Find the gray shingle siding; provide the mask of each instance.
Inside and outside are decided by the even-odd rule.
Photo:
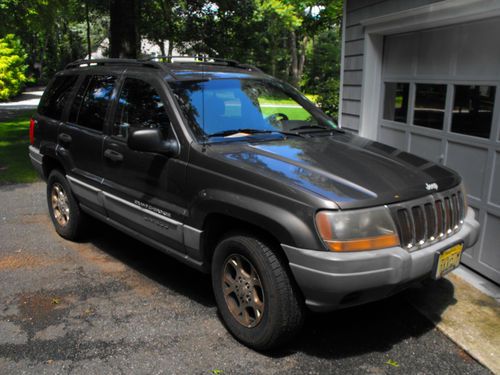
[[[361,97],[363,73],[364,31],[361,22],[366,19],[381,16],[422,6],[444,0],[345,0],[345,42],[343,50],[344,57],[343,74],[342,99],[341,122],[344,127],[350,129],[357,131],[359,130],[359,119],[361,111]]]

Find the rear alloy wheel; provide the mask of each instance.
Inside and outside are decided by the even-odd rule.
[[[58,170],[52,170],[48,178],[47,185],[47,197],[49,213],[57,233],[63,237],[70,240],[74,240],[81,236],[85,227],[86,215],[81,210],[77,202],[72,193],[69,183],[63,174]]]
[[[251,235],[237,234],[226,237],[218,244],[215,250],[212,262],[212,281],[215,297],[222,320],[231,334],[237,339],[249,347],[260,350],[267,350],[283,344],[296,334],[302,325],[304,312],[302,304],[286,265],[269,245]]]
[[[52,187],[51,195],[51,199],[52,209],[54,216],[59,225],[63,227],[67,225],[70,219],[70,210],[67,196],[65,191],[63,187],[58,183],[54,183]]]

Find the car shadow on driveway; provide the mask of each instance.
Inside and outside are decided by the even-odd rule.
[[[285,348],[277,351],[261,353],[269,357],[280,358],[299,352],[320,358],[337,359],[357,356],[373,352],[386,352],[403,341],[415,339],[434,329],[435,325],[417,311],[410,303],[411,289],[381,301],[327,313],[318,313],[308,312],[304,327],[298,336]],[[215,304],[209,275],[203,274],[156,250],[108,226],[97,223],[92,229],[92,238],[88,241],[99,249],[163,287],[180,294],[208,308],[213,308]],[[432,288],[434,284],[444,291],[437,310],[442,311],[448,306],[455,303],[453,284],[444,278],[431,284],[426,283],[423,288]]]

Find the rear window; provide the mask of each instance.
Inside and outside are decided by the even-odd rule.
[[[69,121],[82,126],[99,131],[102,131],[107,110],[115,85],[116,77],[109,75],[97,75],[93,76],[87,76],[78,91],[73,102]]]
[[[40,114],[56,120],[60,120],[64,109],[73,88],[78,78],[78,75],[65,75],[56,77],[55,79],[43,96],[39,105],[38,110]]]

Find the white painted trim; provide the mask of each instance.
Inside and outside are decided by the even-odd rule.
[[[374,34],[365,34],[364,51],[363,77],[362,82],[361,105],[359,135],[372,139],[377,139],[378,126],[378,122],[380,115],[380,102],[381,88],[382,66],[383,42],[383,36]]]
[[[365,28],[365,32],[369,34],[380,34],[385,35],[419,30],[484,19],[495,17],[500,15],[500,0],[447,0],[444,1],[382,16],[370,18],[362,21],[361,23]]]
[[[364,28],[364,53],[359,135],[373,139],[377,139],[381,107],[382,79],[383,41],[384,35],[415,31],[484,19],[500,16],[500,0],[446,0],[441,2],[368,19],[361,21]],[[342,73],[344,68],[342,60]]]
[[[346,14],[346,5],[347,1],[343,1],[342,30],[341,51],[340,70],[340,74],[339,97],[338,121],[339,127],[342,127],[342,119],[343,95],[344,73],[345,55],[346,25],[347,21]]]

